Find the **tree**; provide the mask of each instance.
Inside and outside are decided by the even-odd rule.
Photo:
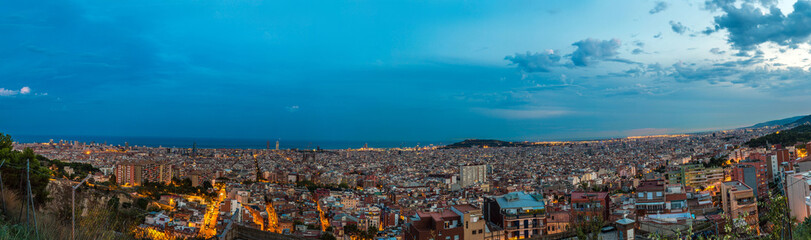
[[[797,225],[795,230],[794,231],[794,238],[797,239],[811,239],[811,217],[807,218],[801,223]]]
[[[112,196],[107,202],[107,207],[112,209],[114,210],[118,209],[119,203],[119,198],[116,196]]]
[[[326,232],[322,234],[319,239],[322,240],[336,240],[337,238],[333,235],[330,233]]]
[[[111,176],[109,180],[111,186],[116,186],[117,184],[117,178],[115,174],[111,175]]]
[[[789,221],[788,214],[789,210],[786,203],[786,199],[782,194],[770,193],[769,198],[765,201],[761,201],[758,203],[762,209],[768,209],[768,211],[764,211],[760,218],[760,224],[765,232],[769,233],[769,239],[782,239],[783,235],[787,233],[783,230],[787,228],[786,223],[793,223],[794,221]]]
[[[377,234],[378,233],[378,229],[374,226],[369,226],[367,229],[367,230],[364,235],[365,238],[368,239],[374,239],[374,238]]]
[[[135,206],[141,209],[147,210],[146,209],[149,203],[149,200],[146,198],[138,198],[135,202]]]
[[[578,238],[584,240],[588,239],[595,240],[599,239],[599,234],[604,224],[604,222],[601,217],[591,216],[585,221],[580,222],[575,228],[575,232]]]
[[[182,187],[187,188],[192,187],[192,182],[190,178],[184,178],[183,180],[182,178],[181,185]]]
[[[213,188],[212,183],[211,185],[211,181],[203,181],[202,188],[203,190],[207,190]]]
[[[0,133],[0,161],[6,160],[1,170],[2,172],[3,181],[9,189],[18,191],[20,196],[25,196],[27,191],[27,184],[26,179],[30,179],[31,188],[36,206],[41,206],[46,202],[50,200],[49,193],[46,188],[52,174],[48,168],[41,164],[41,159],[48,159],[34,153],[31,149],[27,148],[22,151],[14,150],[11,136]],[[31,167],[28,172],[27,166]]]

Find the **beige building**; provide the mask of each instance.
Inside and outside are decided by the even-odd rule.
[[[738,181],[730,181],[728,182],[724,182],[721,186],[722,204],[724,213],[729,217],[733,219],[743,218],[749,226],[758,226],[757,203],[753,191],[753,189],[745,184]]]
[[[474,207],[470,205],[459,205],[451,207],[451,210],[462,217],[463,229],[464,229],[463,238],[461,239],[468,240],[484,240],[485,234],[485,221],[483,218],[483,214],[481,209]]]
[[[698,167],[685,170],[685,185],[697,188],[705,188],[708,186],[715,185],[719,184],[724,181],[725,174],[723,168],[705,168],[702,166],[698,166]]]

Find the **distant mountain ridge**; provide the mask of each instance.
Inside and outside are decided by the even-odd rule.
[[[806,135],[811,133],[811,126],[800,126],[806,124],[811,125],[811,115],[802,115],[759,123],[751,126],[742,128],[756,128],[778,126],[785,126],[795,128],[785,133],[796,133],[801,136],[796,136],[788,137],[789,134],[783,134],[779,136],[770,136],[775,134],[768,135],[757,139],[751,139],[746,145],[755,146],[765,145],[766,140],[771,140],[768,142],[788,144],[798,140],[803,141],[811,140],[811,137],[807,137]],[[487,147],[520,147],[533,146],[533,143],[524,141],[520,142],[514,142],[491,139],[467,139],[465,140],[441,147],[443,149]]]
[[[486,139],[466,139],[466,140],[448,145],[442,148],[459,148],[482,147],[514,147],[525,146],[532,145],[525,142],[512,142],[496,140]]]
[[[811,122],[811,115],[800,115],[802,116],[798,116],[787,118],[776,120],[769,121],[761,123],[756,124],[745,128],[756,128],[783,125],[796,124],[794,123],[801,124],[807,122]]]

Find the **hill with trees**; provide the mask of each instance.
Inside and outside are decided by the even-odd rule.
[[[761,123],[756,124],[746,128],[753,128],[768,127],[772,126],[785,125],[794,123],[803,118],[807,118],[811,116],[811,115],[805,116],[807,115],[802,115],[804,116],[795,116],[793,117],[776,120],[769,121]]]
[[[779,144],[785,146],[791,146],[799,142],[806,142],[811,141],[811,125],[804,124],[784,131],[780,131],[773,133],[760,137],[752,139],[744,144],[750,147],[762,147],[768,144]]]

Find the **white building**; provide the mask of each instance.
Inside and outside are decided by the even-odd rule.
[[[487,183],[487,164],[483,165],[464,165],[460,166],[460,180],[459,185],[463,188],[478,184],[482,184]]]
[[[809,203],[809,196],[811,196],[811,172],[800,172],[802,173],[791,174],[786,177],[786,195],[788,202],[788,206],[790,210],[790,216],[798,221],[802,222],[807,217],[811,214],[811,209],[807,203]]]
[[[170,218],[162,212],[161,212],[154,215],[148,214],[145,218],[145,223],[151,225],[163,225],[170,221]]]

